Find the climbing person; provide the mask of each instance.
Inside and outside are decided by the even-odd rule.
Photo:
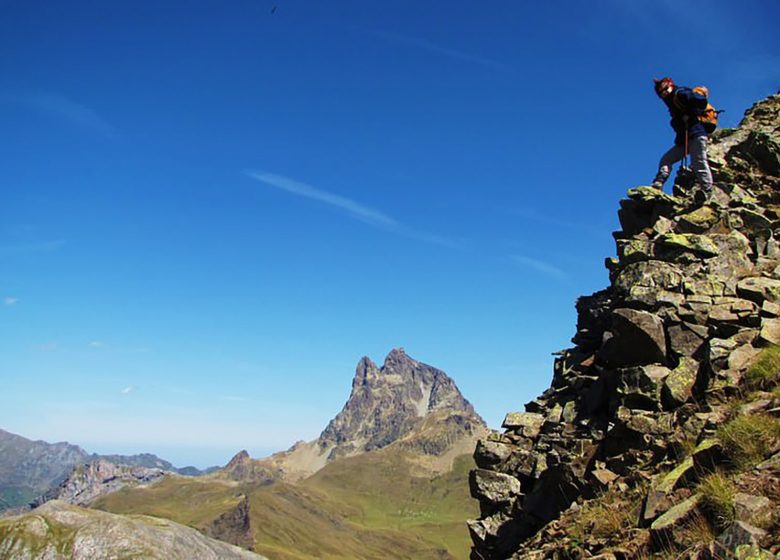
[[[660,80],[654,79],[656,93],[667,106],[671,117],[671,125],[676,134],[674,145],[661,157],[656,175],[651,186],[662,190],[674,164],[690,155],[695,179],[706,196],[711,195],[713,180],[707,157],[708,134],[704,124],[699,118],[708,110],[708,90],[704,87],[690,88],[675,85],[671,78],[667,77]]]

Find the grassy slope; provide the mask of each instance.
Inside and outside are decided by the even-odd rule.
[[[469,457],[458,458],[454,471],[432,479],[412,477],[409,459],[403,452],[376,452],[334,462],[301,485],[282,484],[260,487],[233,485],[206,479],[169,479],[149,488],[124,490],[97,500],[92,506],[116,513],[142,513],[163,517],[201,529],[222,513],[238,504],[240,494],[248,494],[250,501],[251,523],[256,541],[255,551],[274,560],[300,560],[310,558],[407,558],[412,559],[467,558],[470,545],[464,520],[477,515],[475,504],[468,495],[467,475],[472,462]]]

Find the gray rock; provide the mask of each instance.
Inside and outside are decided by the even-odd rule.
[[[521,494],[521,485],[519,480],[512,476],[484,469],[475,469],[470,472],[469,480],[471,495],[482,502],[489,502],[493,504],[502,504],[514,501]]]
[[[601,356],[608,364],[620,367],[657,363],[664,363],[666,359],[666,338],[661,319],[651,313],[625,308],[614,310],[612,317],[612,331],[614,336],[605,343],[601,350]]]
[[[683,357],[678,366],[664,379],[663,396],[665,405],[669,410],[680,406],[689,400],[692,396],[694,387],[697,380],[699,368],[699,362],[690,357]]]
[[[753,547],[759,546],[761,539],[766,535],[766,531],[751,525],[743,521],[735,521],[717,538],[718,542],[732,552],[736,552],[737,547],[745,545]]]
[[[737,292],[740,297],[751,300],[760,305],[765,301],[776,302],[780,299],[780,280],[771,278],[759,277],[749,277],[739,281],[737,285]]]

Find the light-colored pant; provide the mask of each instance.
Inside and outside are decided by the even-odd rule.
[[[706,190],[711,190],[713,182],[711,171],[708,164],[707,156],[708,136],[702,136],[691,140],[689,143],[689,151],[691,158],[691,164],[698,183]],[[673,165],[685,157],[685,146],[675,145],[661,157],[659,164],[658,172],[655,178],[654,182],[663,185],[669,177]]]

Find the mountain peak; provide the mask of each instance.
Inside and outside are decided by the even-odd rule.
[[[461,414],[475,419],[478,424],[483,424],[471,405],[462,395],[453,381],[442,371],[415,360],[408,356],[403,348],[399,347],[390,351],[381,368],[365,356],[358,363],[350,397],[342,410],[329,424],[317,440],[321,450],[330,449],[330,458],[382,448],[408,433],[433,410]]]

